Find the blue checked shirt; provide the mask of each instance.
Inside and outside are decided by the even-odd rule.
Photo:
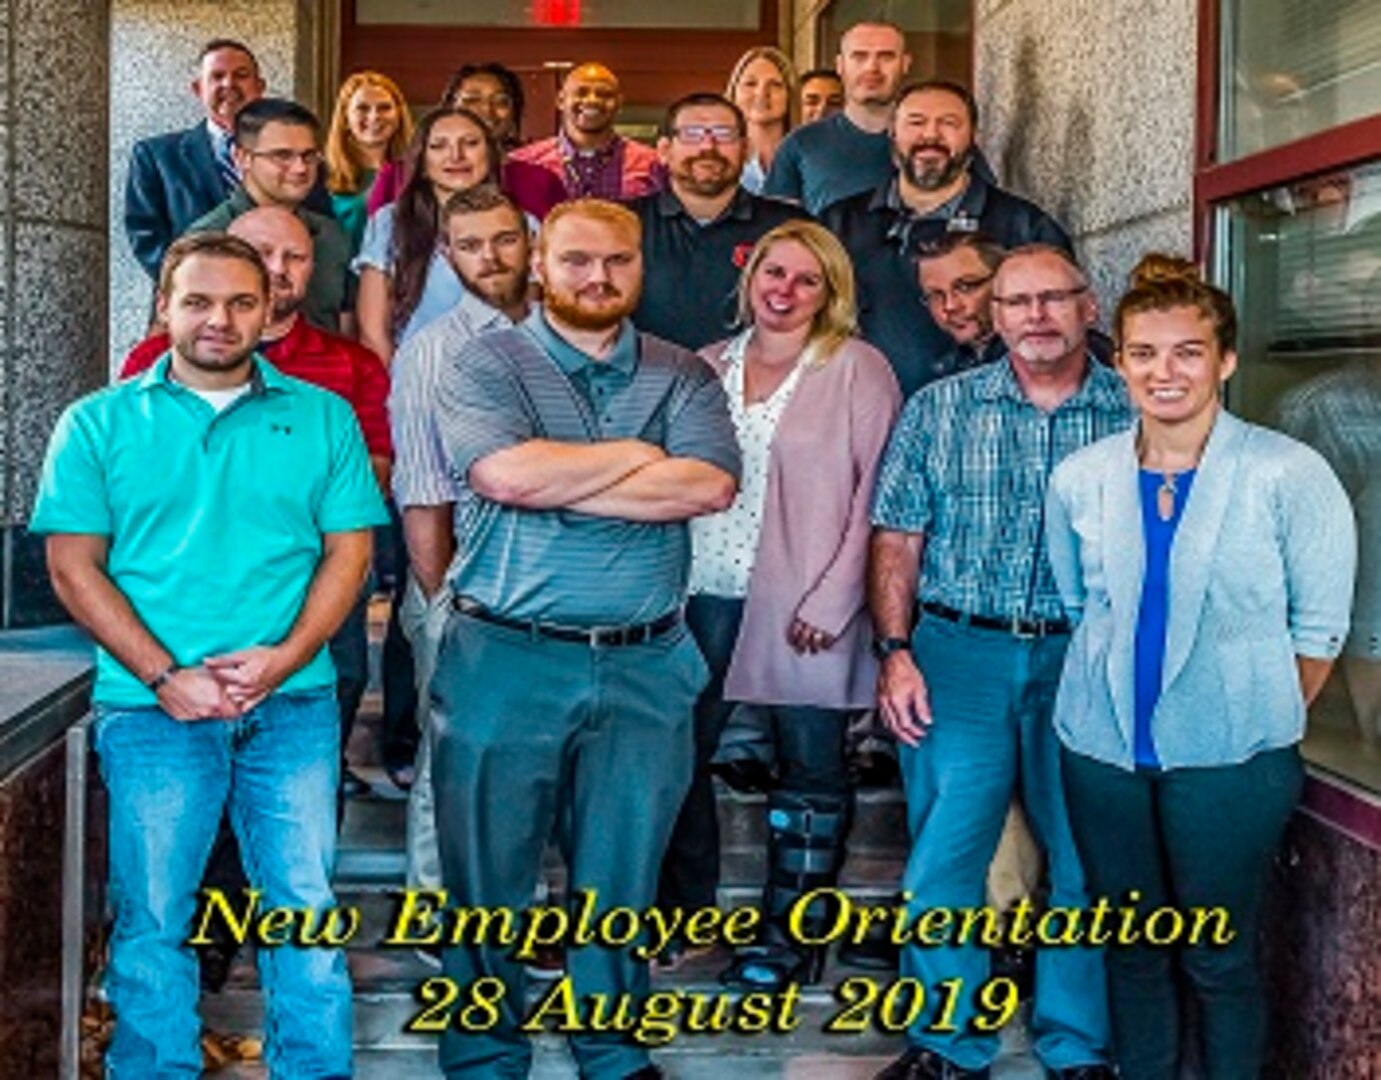
[[[874,497],[872,521],[879,529],[924,534],[925,540],[917,588],[921,603],[938,603],[969,614],[998,618],[1059,619],[1065,615],[1044,547],[1044,511],[1047,482],[1055,465],[1074,450],[1131,426],[1134,416],[1119,375],[1092,360],[1081,388],[1052,412],[1042,411],[1027,399],[1006,358],[925,386],[908,401],[886,451]]]

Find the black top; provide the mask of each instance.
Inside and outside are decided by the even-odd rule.
[[[1072,252],[1072,245],[1064,229],[1035,204],[993,185],[974,170],[964,193],[950,205],[922,218],[911,213],[900,201],[895,177],[879,188],[835,203],[823,212],[821,221],[839,237],[851,256],[857,280],[861,336],[888,356],[904,395],[954,371],[953,341],[934,323],[922,298],[915,263],[916,253],[952,232],[981,232],[1009,248],[1040,241]]]
[[[730,335],[735,324],[739,276],[756,241],[769,230],[789,220],[810,219],[808,213],[796,206],[739,189],[727,209],[716,219],[704,225],[696,221],[670,189],[642,197],[627,204],[641,219],[644,278],[641,300],[633,315],[635,326],[693,351]]]

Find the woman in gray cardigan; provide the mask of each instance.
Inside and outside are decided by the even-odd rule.
[[[1141,420],[1132,431],[1100,441],[1063,461],[1052,476],[1046,511],[1050,557],[1066,606],[1079,621],[1067,655],[1054,713],[1072,827],[1094,894],[1148,913],[1162,907],[1226,909],[1235,937],[1228,945],[1114,946],[1106,953],[1115,1048],[1120,1075],[1128,1080],[1173,1080],[1181,1048],[1175,961],[1201,1008],[1201,1064],[1208,1079],[1259,1077],[1263,1063],[1266,1011],[1256,963],[1261,901],[1274,851],[1301,792],[1303,775],[1298,749],[1309,704],[1319,691],[1346,637],[1357,547],[1351,510],[1343,488],[1317,452],[1283,435],[1236,419],[1220,407],[1220,388],[1236,367],[1236,319],[1229,297],[1199,280],[1192,264],[1150,255],[1139,266],[1116,314],[1117,361]]]
[[[876,676],[864,590],[870,527],[868,513],[878,463],[900,405],[900,391],[885,356],[855,337],[853,272],[841,243],[816,223],[798,220],[765,233],[748,257],[740,283],[741,334],[701,352],[723,380],[744,459],[743,480],[732,508],[691,522],[692,554],[687,620],[712,674],[696,708],[697,773],[675,829],[663,870],[661,902],[714,903],[719,851],[708,765],[732,702],[753,702],[771,725],[780,777],[768,800],[769,880],[763,903],[770,928],[764,946],[739,956],[724,980],[734,985],[770,989],[817,976],[820,953],[795,949],[780,925],[792,902],[812,887],[833,884],[842,859],[852,802],[843,750],[850,715],[871,705]]]

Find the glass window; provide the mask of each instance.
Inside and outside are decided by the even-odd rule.
[[[1223,114],[1219,132],[1219,160],[1229,161],[1278,146],[1375,113],[1381,103],[1381,4],[1374,0],[1223,0],[1221,97]]]
[[[1304,750],[1309,761],[1372,789],[1381,791],[1381,164],[1377,163],[1240,197],[1217,208],[1215,249],[1220,280],[1226,281],[1239,307],[1240,370],[1229,385],[1230,405],[1241,416],[1280,428],[1315,447],[1330,462],[1352,499],[1359,533],[1359,568],[1350,635],[1344,654],[1311,714]]]
[[[378,24],[491,26],[520,28],[555,27],[602,29],[652,29],[759,30],[760,0],[698,0],[694,4],[649,3],[644,0],[527,0],[518,4],[508,0],[468,0],[460,5],[451,0],[356,0],[356,24]]]

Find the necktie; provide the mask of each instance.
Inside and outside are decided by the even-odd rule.
[[[214,153],[218,172],[224,184],[227,195],[239,185],[239,175],[231,153],[232,137],[227,134],[217,133],[214,139]]]

